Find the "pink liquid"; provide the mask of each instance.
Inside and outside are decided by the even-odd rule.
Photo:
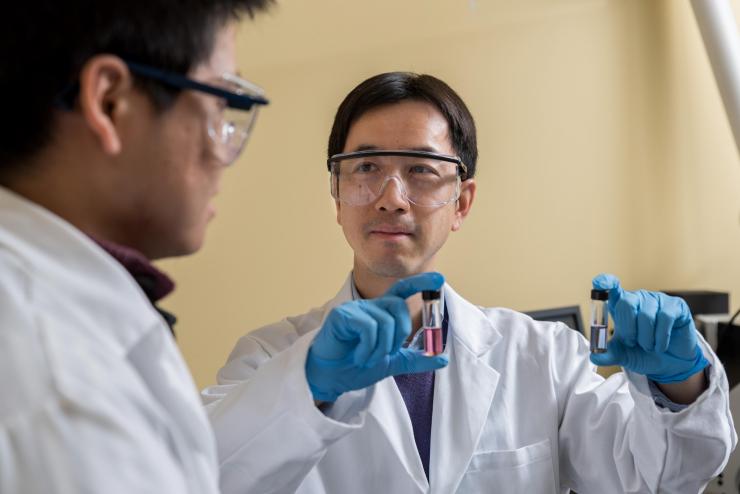
[[[440,354],[444,351],[442,339],[442,329],[438,326],[433,328],[424,328],[424,350],[426,355],[433,356]]]

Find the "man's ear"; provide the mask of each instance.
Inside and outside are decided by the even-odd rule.
[[[112,155],[118,154],[121,150],[121,137],[116,124],[121,111],[125,111],[130,104],[130,99],[134,86],[134,80],[124,61],[113,55],[98,55],[89,59],[84,65],[80,73],[79,84],[80,84],[79,103],[82,115],[87,125],[97,139],[105,153]]]
[[[476,189],[476,184],[473,178],[461,182],[461,191],[460,196],[456,204],[455,219],[451,228],[452,231],[457,231],[461,228],[464,221],[471,209],[475,197]]]
[[[335,199],[336,217],[337,224],[341,225],[340,212],[341,205],[340,201],[336,200]]]

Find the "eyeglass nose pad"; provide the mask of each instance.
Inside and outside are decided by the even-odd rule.
[[[405,201],[409,201],[408,195],[403,182],[397,175],[393,175],[391,176],[387,176],[384,180],[378,192],[378,197],[380,197],[384,194],[386,186],[390,180],[394,180],[397,184],[398,189]]]

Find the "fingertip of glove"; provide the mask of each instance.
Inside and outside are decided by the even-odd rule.
[[[445,279],[441,273],[434,271],[419,274],[411,278],[416,278],[417,281],[423,281],[423,284],[429,287],[429,289],[439,289],[444,285]]]
[[[405,355],[407,360],[406,364],[408,372],[426,372],[442,368],[448,365],[449,361],[449,357],[444,354],[433,356],[426,355],[422,350],[414,349],[404,349],[403,352]]]
[[[594,364],[598,366],[610,366],[615,365],[613,356],[608,353],[590,353],[590,361]]]
[[[431,371],[441,369],[445,367],[449,364],[449,360],[447,358],[431,357],[425,357],[420,363],[422,364],[422,368],[426,369],[427,371]]]
[[[594,289],[601,290],[608,290],[620,287],[620,282],[619,278],[615,275],[608,273],[601,273],[592,278],[592,285]]]
[[[440,369],[446,367],[449,363],[449,359],[448,355],[444,354],[440,354],[435,356],[424,356],[423,359],[433,370]]]
[[[440,287],[444,284],[445,280],[444,275],[438,272],[435,271],[427,273],[429,274],[431,280],[436,283]]]

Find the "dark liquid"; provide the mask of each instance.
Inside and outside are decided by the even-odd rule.
[[[592,325],[591,330],[590,349],[592,353],[605,353],[607,350],[607,327],[603,325]]]

